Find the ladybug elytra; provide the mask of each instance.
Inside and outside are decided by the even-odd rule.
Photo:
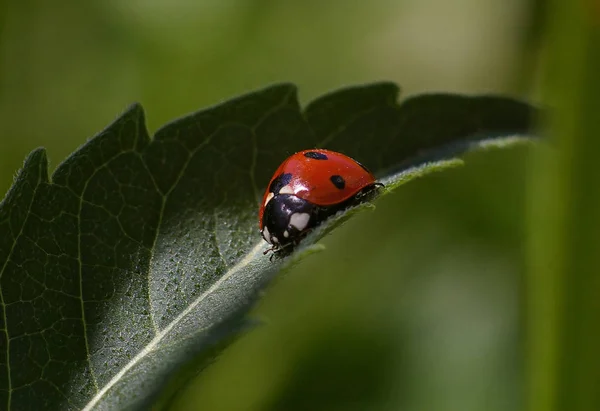
[[[265,252],[275,251],[295,245],[313,228],[327,218],[341,210],[364,201],[382,184],[377,182],[369,170],[357,161],[341,153],[323,149],[312,149],[298,152],[286,159],[275,172],[264,194],[259,213],[259,227],[263,238],[273,246]]]

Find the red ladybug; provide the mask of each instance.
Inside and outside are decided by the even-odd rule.
[[[311,229],[327,218],[341,210],[366,200],[382,184],[376,182],[375,178],[367,168],[355,160],[338,152],[322,149],[313,149],[298,152],[286,159],[275,172],[265,192],[259,213],[259,228],[264,239],[274,246],[265,252],[274,251],[294,245]]]

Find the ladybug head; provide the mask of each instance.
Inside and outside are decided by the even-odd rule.
[[[277,247],[282,247],[298,241],[308,229],[312,228],[316,222],[314,215],[316,207],[311,202],[302,199],[292,194],[278,194],[271,198],[265,206],[263,217],[263,225],[261,229],[261,233],[264,239],[269,243]]]

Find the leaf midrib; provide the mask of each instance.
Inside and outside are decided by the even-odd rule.
[[[91,362],[87,333],[85,332],[86,349],[95,388],[97,392],[83,410],[90,410],[98,404],[106,393],[136,364],[154,350],[160,341],[191,311],[208,296],[214,292],[222,283],[248,264],[265,245],[264,241],[260,241],[251,248],[247,255],[232,267],[207,290],[199,296],[160,331],[155,321],[151,303],[151,296],[148,292],[149,311],[152,319],[154,336],[151,341],[142,348],[131,361],[130,361],[100,389],[97,383]],[[214,136],[221,128],[221,127],[206,136],[205,140],[190,152],[177,177],[167,192],[163,192],[157,184],[152,173],[146,168],[162,200],[156,232],[152,246],[150,260],[154,259],[157,239],[159,238],[165,207],[171,192],[177,187],[180,180],[185,174],[191,160],[197,153],[209,144]],[[266,112],[253,126],[249,127],[254,137],[256,128],[275,112],[285,106],[291,92],[284,97],[281,102]],[[254,170],[251,170],[250,177],[255,193],[259,193],[254,179]],[[256,141],[254,141],[253,164],[255,168],[256,161]],[[139,124],[135,123],[137,128],[135,147],[137,146],[139,135]],[[143,156],[134,149],[133,151],[142,157],[141,162],[146,166]],[[80,262],[80,289],[82,286],[82,275]],[[198,127],[202,133],[200,123],[193,122]],[[82,308],[84,303],[83,294],[81,294]],[[148,283],[151,273],[149,269],[148,274]],[[86,183],[81,198],[87,185],[91,178]],[[85,317],[83,319],[85,331]],[[226,264],[225,259],[221,257]]]
[[[220,285],[251,262],[261,251],[265,246],[265,242],[261,241],[254,245],[244,258],[231,268],[213,284],[210,288],[200,295],[164,328],[130,361],[93,397],[83,409],[83,411],[88,411],[93,409],[107,392],[135,365],[154,350],[165,336],[195,308],[207,297],[216,291]]]

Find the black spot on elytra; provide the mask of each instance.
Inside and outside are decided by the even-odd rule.
[[[342,176],[338,175],[332,175],[330,178],[331,181],[335,187],[341,190],[344,189],[345,185],[345,181]]]
[[[327,160],[328,158],[326,154],[312,151],[311,151],[304,153],[304,155],[305,157],[317,160]]]
[[[292,178],[292,174],[290,173],[283,173],[275,178],[272,182],[269,188],[269,192],[270,192],[276,195],[279,194],[280,190],[285,186],[290,183],[290,182]]]

